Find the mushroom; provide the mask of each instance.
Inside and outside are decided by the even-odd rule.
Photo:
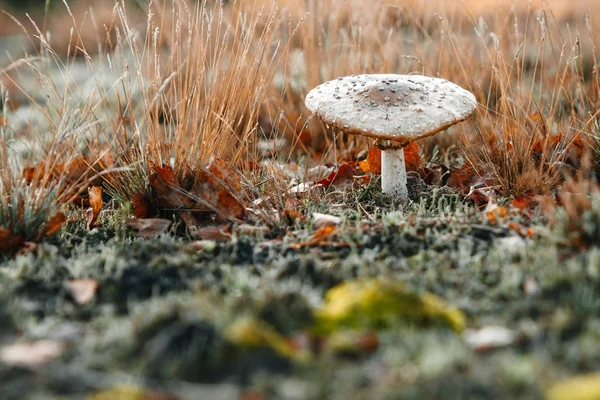
[[[382,188],[383,193],[394,195],[404,199],[408,198],[406,173],[403,148],[412,141],[435,134],[451,126],[468,118],[476,108],[476,101],[473,94],[457,85],[443,79],[417,75],[375,74],[368,75],[364,74],[339,78],[321,84],[308,93],[305,103],[309,110],[326,123],[348,134],[362,135],[376,139],[375,145],[382,150],[381,170]]]

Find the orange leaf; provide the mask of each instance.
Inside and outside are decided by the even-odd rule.
[[[133,203],[134,209],[134,214],[136,218],[148,218],[150,215],[150,206],[148,200],[142,193],[138,193],[134,195]]]
[[[479,179],[479,175],[477,173],[471,166],[464,165],[459,168],[451,168],[447,182],[447,186],[458,189],[464,194],[468,193],[470,191],[470,187]]]
[[[347,162],[339,166],[337,170],[332,172],[325,178],[317,182],[317,183],[327,188],[333,185],[340,185],[344,183],[353,182],[354,176],[360,174],[360,170],[356,162]]]
[[[85,157],[79,157],[70,161],[64,168],[65,178],[70,181],[78,181],[90,171],[89,165]],[[62,169],[62,166],[57,166],[58,170]]]
[[[516,198],[515,198],[510,202],[510,206],[520,211],[523,211],[530,207],[531,202],[532,198],[532,195],[527,195],[529,196],[524,196]]]
[[[190,233],[194,236],[198,238],[203,240],[226,241],[231,239],[231,230],[228,225],[212,226],[213,225],[200,228],[191,227],[194,229],[190,229]]]
[[[162,167],[154,166],[153,169],[154,173],[149,178],[151,186],[160,206],[170,209],[182,209],[188,207],[191,203],[190,199],[183,193],[178,180],[173,170],[170,166],[164,165]]]
[[[81,195],[77,194],[71,198],[70,202],[75,206],[85,208],[89,208],[90,206],[90,201],[89,197],[82,197]]]
[[[420,149],[418,143],[414,141],[404,147],[404,155],[405,161],[406,171],[415,171],[420,170],[423,164],[423,161],[420,155]]]
[[[44,178],[48,174],[52,176],[51,172],[46,170],[47,168],[46,164],[43,161],[32,167],[24,168],[22,174],[24,179],[26,183],[31,184],[35,180],[40,180]]]
[[[246,208],[242,202],[234,193],[240,193],[242,190],[240,177],[234,168],[224,161],[217,158],[212,158],[208,167],[208,171],[201,170],[197,173],[198,177],[190,192],[199,200],[193,209],[216,211],[221,219],[241,219],[245,217],[246,213]],[[205,206],[209,204],[212,208]]]
[[[502,206],[493,205],[486,213],[488,219],[491,224],[497,224],[500,219],[504,219],[507,216],[508,212],[506,208]]]
[[[94,186],[88,190],[90,207],[92,207],[88,211],[88,221],[87,226],[88,230],[93,229],[96,225],[97,220],[102,209],[103,204],[102,197],[102,188]]]
[[[514,231],[523,237],[533,238],[535,234],[535,229],[532,227],[526,227],[519,223],[515,222],[512,222],[508,224],[508,228]]]
[[[60,230],[66,222],[66,216],[62,212],[58,212],[58,213],[51,217],[43,227],[40,231],[39,238],[46,236],[50,236],[54,234]]]
[[[298,141],[306,148],[310,148],[312,145],[313,141],[312,137],[312,133],[309,130],[305,129],[298,134]]]
[[[217,201],[218,209],[228,217],[233,218],[241,219],[246,215],[246,210],[244,206],[226,189],[222,189],[218,194],[218,199]]]
[[[4,228],[0,228],[0,252],[15,252],[21,246],[23,242],[20,237],[15,235],[9,230]]]
[[[368,153],[367,158],[359,163],[359,167],[366,173],[370,172],[376,174],[381,174],[381,150],[376,147],[371,147]]]
[[[237,191],[241,190],[241,185],[240,178],[233,167],[229,164],[223,160],[215,157],[212,157],[209,163],[208,170],[214,177],[221,181],[219,184],[226,184],[228,190],[233,191]]]

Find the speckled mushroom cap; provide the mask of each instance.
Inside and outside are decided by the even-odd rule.
[[[348,134],[358,134],[384,140],[388,140],[404,144],[437,133],[469,117],[476,108],[476,101],[473,94],[457,85],[442,79],[417,75],[374,74],[343,77],[323,83],[309,92],[305,101],[307,107],[327,124],[332,125]]]

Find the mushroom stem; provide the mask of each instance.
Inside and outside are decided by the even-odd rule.
[[[404,150],[401,146],[400,148],[388,148],[382,150],[381,167],[381,172],[382,192],[388,194],[396,196],[403,200],[408,199],[407,180],[405,165]]]

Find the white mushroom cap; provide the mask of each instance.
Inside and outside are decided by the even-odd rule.
[[[307,107],[327,124],[332,125],[348,134],[358,134],[384,140],[388,140],[404,144],[437,133],[469,117],[476,108],[476,100],[473,94],[457,85],[443,79],[416,75],[374,74],[343,77],[323,83],[309,92],[305,101]]]

